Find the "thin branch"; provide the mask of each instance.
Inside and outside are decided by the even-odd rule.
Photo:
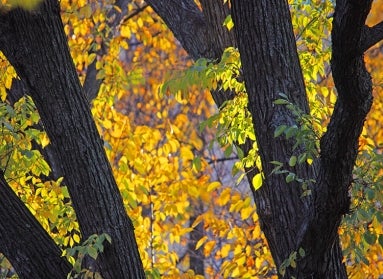
[[[234,157],[222,158],[212,159],[208,159],[207,162],[208,164],[212,164],[220,162],[232,161],[233,160],[238,160],[238,157],[236,156]]]
[[[127,22],[129,20],[135,16],[139,14],[145,10],[145,9],[149,7],[149,5],[147,4],[142,5],[144,6],[139,7],[136,9],[131,13],[124,18],[122,22],[123,23]]]

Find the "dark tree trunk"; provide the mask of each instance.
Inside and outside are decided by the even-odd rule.
[[[196,245],[196,244],[203,234],[204,230],[202,221],[190,232],[190,237],[187,248],[188,248],[190,260],[190,269],[191,269],[198,275],[205,275],[204,260],[203,250],[201,247],[197,250],[195,249]],[[194,224],[193,223],[197,217],[193,216],[190,219],[190,224]]]
[[[277,267],[281,266],[291,253],[303,248],[306,255],[298,261],[297,268],[287,268],[284,278],[347,278],[337,232],[343,214],[347,213],[349,206],[348,190],[350,186],[352,170],[357,152],[357,142],[367,113],[371,105],[371,80],[364,66],[363,52],[376,43],[383,39],[382,23],[370,28],[365,26],[365,20],[371,7],[371,0],[358,2],[345,0],[337,0],[332,37],[333,45],[332,69],[339,97],[327,132],[321,140],[321,157],[314,162],[313,166],[299,165],[290,169],[300,177],[317,179],[312,188],[312,195],[301,199],[302,190],[298,183],[286,183],[283,175],[270,175],[273,168],[270,161],[279,161],[286,164],[293,153],[299,153],[302,149],[293,151],[293,141],[286,140],[282,137],[274,138],[275,128],[281,125],[297,125],[296,120],[285,107],[273,105],[273,101],[279,98],[279,93],[283,93],[304,112],[308,113],[308,106],[294,38],[288,4],[286,0],[233,0],[231,3],[237,41],[242,60],[244,77],[249,97],[249,109],[252,115],[265,176],[264,184],[254,195],[262,228],[267,238]],[[219,49],[224,47],[223,42],[208,32],[215,29],[208,26],[209,15],[214,14],[213,10],[222,10],[222,3],[217,1],[213,4],[210,0],[200,1],[204,10],[199,12],[192,0],[175,1],[171,0],[146,0],[162,18],[194,59],[202,57],[215,59]],[[184,28],[178,21],[187,14],[188,23],[199,22],[192,28]],[[209,49],[198,49],[202,41]],[[248,144],[244,146],[245,154],[252,146]],[[219,107],[221,104],[219,99],[215,99]],[[190,36],[195,40],[189,41]],[[250,181],[253,173],[249,175]]]
[[[294,38],[289,10],[287,2],[276,0],[250,1],[233,2],[232,14],[240,52],[245,82],[249,98],[249,109],[252,115],[257,141],[262,162],[262,169],[265,178],[263,186],[256,192],[254,196],[261,225],[269,244],[275,262],[278,268],[288,258],[290,254],[302,248],[307,252],[307,247],[300,247],[298,236],[305,230],[305,222],[310,217],[312,196],[302,198],[302,190],[300,184],[295,182],[286,183],[284,175],[271,175],[274,165],[270,164],[271,161],[278,161],[287,166],[292,155],[298,155],[301,150],[297,150],[293,153],[294,140],[287,140],[283,137],[274,138],[274,132],[278,126],[283,125],[292,126],[299,125],[288,109],[284,106],[277,106],[273,102],[280,98],[279,93],[287,95],[289,99],[303,111],[308,114],[308,106],[306,98],[305,89]],[[303,178],[316,178],[314,168],[306,165],[298,165],[290,170]],[[293,276],[300,278],[311,275],[311,271],[307,274],[299,271],[300,265],[295,270],[288,269],[285,276],[289,278]],[[333,260],[342,265],[342,258]],[[254,19],[249,22],[248,18]]]
[[[76,213],[83,239],[87,238],[93,234],[108,233],[112,239],[112,245],[106,245],[105,252],[100,255],[94,268],[102,274],[103,278],[144,278],[144,273],[134,236],[134,228],[126,212],[110,166],[103,148],[103,142],[100,138],[90,112],[88,104],[85,98],[69,53],[68,47],[60,16],[59,2],[52,0],[46,0],[39,9],[30,13],[17,9],[0,16],[0,49],[15,68],[20,78],[26,82],[51,142],[55,155],[61,163],[64,176]]]
[[[70,264],[66,261],[65,257],[61,257],[61,251],[48,234],[27,208],[17,196],[8,184],[5,179],[2,172],[0,170],[0,194],[1,198],[0,207],[0,250],[13,265],[18,272],[18,277],[27,279],[34,278],[48,279],[55,278],[65,278],[72,268]]]

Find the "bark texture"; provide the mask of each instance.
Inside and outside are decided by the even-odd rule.
[[[214,0],[206,0],[200,1],[203,8],[202,12],[192,0],[145,0],[162,19],[173,33],[193,60],[204,58],[219,61],[224,50],[230,46],[236,46],[236,41],[233,33],[229,33],[226,28],[222,24],[224,20],[230,13],[228,3],[223,4]],[[213,98],[219,109],[224,102],[233,98],[235,94],[230,91],[216,90],[211,92]]]
[[[15,68],[20,78],[26,82],[51,142],[55,155],[61,163],[64,176],[76,213],[83,239],[87,238],[93,234],[107,233],[112,237],[112,242],[99,257],[93,269],[101,272],[103,278],[145,278],[134,235],[134,230],[131,221],[127,215],[110,166],[103,148],[103,142],[100,138],[90,112],[88,104],[85,98],[70,55],[60,16],[59,2],[52,0],[46,0],[38,10],[29,13],[18,9],[0,15],[0,49]]]
[[[264,184],[259,191],[253,192],[262,228],[267,238],[277,267],[293,252],[303,247],[307,255],[299,260],[297,268],[287,268],[284,278],[347,278],[337,231],[343,214],[348,213],[349,203],[348,190],[350,186],[353,167],[357,153],[357,143],[366,115],[370,108],[372,100],[371,80],[364,66],[363,53],[371,46],[383,39],[383,27],[382,22],[372,27],[365,26],[365,21],[371,7],[371,1],[337,0],[332,36],[333,46],[332,71],[339,96],[327,132],[321,140],[321,155],[312,166],[300,165],[290,169],[300,177],[317,179],[315,185],[311,185],[313,195],[301,199],[300,185],[296,183],[286,184],[284,176],[269,175],[273,167],[269,162],[276,160],[286,164],[293,153],[292,148],[294,142],[273,136],[276,127],[284,124],[290,126],[296,124],[296,119],[282,106],[273,105],[273,101],[279,98],[279,93],[283,93],[304,112],[309,112],[303,80],[298,58],[287,0],[232,0],[232,15],[235,25],[236,42],[231,45],[238,43],[246,86],[249,96],[249,108],[252,114],[265,176]],[[201,0],[202,11],[190,0],[177,1],[167,0],[146,0],[162,18],[192,57],[196,59],[201,57],[217,59],[230,37],[221,34],[217,37],[210,32],[222,32],[218,26],[212,27],[208,24],[219,24],[218,20],[211,19],[215,11],[223,11],[222,3],[218,1]],[[199,22],[192,28],[184,28],[180,21],[186,14],[188,23]],[[251,142],[243,146],[246,153],[251,147]],[[201,42],[205,42],[208,50],[199,48]],[[222,103],[220,98],[214,98],[219,107]],[[226,97],[230,98],[230,92],[223,92]],[[253,173],[248,174],[251,182]]]
[[[0,214],[1,218],[0,227],[0,250],[13,265],[18,272],[18,276],[22,279],[39,278],[43,279],[60,278],[65,278],[72,268],[70,264],[66,261],[65,257],[61,257],[61,251],[48,234],[10,187],[6,181],[0,170],[0,197],[2,197],[0,204]]]

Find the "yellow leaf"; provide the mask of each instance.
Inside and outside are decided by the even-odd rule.
[[[203,215],[199,215],[195,220],[191,226],[193,228],[194,228],[202,221],[203,217]]]
[[[259,173],[255,175],[252,180],[252,184],[255,190],[258,190],[262,185],[262,177],[261,173]]]
[[[79,235],[75,234],[73,235],[73,239],[76,243],[80,243],[80,239]]]
[[[35,9],[42,0],[26,0],[28,1],[22,0],[9,0],[8,2],[11,6],[12,7],[20,7],[27,10],[31,10]]]
[[[194,159],[194,155],[188,147],[186,147],[182,146],[180,152],[181,158],[185,161],[193,160]]]
[[[260,257],[256,257],[255,262],[255,266],[258,270],[260,268],[264,260],[261,258]]]
[[[234,269],[231,274],[232,277],[237,278],[238,278],[239,275],[240,277],[240,271],[238,265],[237,265]]]
[[[209,237],[205,236],[203,237],[196,243],[195,250],[198,250],[205,242],[208,238]]]
[[[45,133],[43,133],[40,139],[41,140],[41,144],[43,148],[47,146],[48,145],[50,141],[48,137]]]
[[[244,207],[246,208],[241,209],[241,219],[244,220],[248,218],[253,212],[253,208],[249,207]]]
[[[204,246],[204,255],[206,256],[210,255],[215,245],[216,241],[215,240],[211,240],[213,241],[206,242]]]
[[[127,41],[124,40],[120,42],[120,46],[125,49],[127,49],[125,50],[129,49],[129,46]]]
[[[131,36],[131,31],[129,27],[124,25],[121,28],[120,32],[121,36],[125,37],[126,38],[130,38]]]
[[[122,13],[122,11],[120,7],[116,5],[113,5],[113,7],[118,13]]]
[[[217,181],[213,181],[215,182],[210,183],[207,188],[207,191],[210,192],[214,191],[216,189],[221,186],[221,183]]]
[[[142,18],[138,18],[137,23],[137,24],[141,29],[143,26],[143,22]]]
[[[6,99],[7,94],[5,88],[5,87],[0,87],[0,99],[3,103]]]
[[[109,119],[105,119],[103,122],[103,127],[106,129],[110,129],[112,127],[112,123]]]
[[[85,5],[85,6],[80,8],[79,13],[82,16],[86,18],[90,18],[92,14],[92,9],[90,5]]]
[[[223,258],[228,256],[231,250],[231,245],[229,244],[224,244],[221,249],[221,255]]]
[[[217,201],[218,205],[222,206],[226,205],[230,198],[231,194],[231,190],[229,188],[225,188],[227,189],[223,190]]]
[[[171,147],[171,151],[169,152],[173,153],[176,152],[179,146],[179,142],[178,141],[174,139],[170,139],[169,142],[168,142]],[[181,148],[181,152],[182,154],[182,150]],[[193,154],[192,155],[194,158]]]
[[[90,55],[89,53],[88,60],[88,64],[91,64],[94,60],[96,58],[96,54],[95,53],[91,53]]]
[[[8,75],[5,80],[5,88],[10,89],[12,85],[13,77],[9,75]]]

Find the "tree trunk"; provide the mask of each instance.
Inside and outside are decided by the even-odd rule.
[[[339,96],[328,130],[321,140],[321,155],[312,166],[298,165],[291,169],[298,177],[316,179],[315,185],[311,185],[312,195],[301,199],[302,190],[299,183],[286,183],[283,175],[270,175],[273,168],[270,161],[280,161],[286,165],[292,155],[297,154],[304,149],[292,151],[294,142],[281,137],[273,138],[274,130],[281,125],[297,125],[295,117],[283,106],[278,106],[273,103],[282,92],[305,113],[309,112],[303,80],[298,58],[287,0],[232,0],[231,4],[236,36],[242,62],[245,81],[249,97],[249,108],[252,114],[265,180],[263,186],[258,191],[253,192],[262,228],[268,240],[276,264],[279,268],[292,252],[296,252],[301,248],[305,250],[305,256],[298,261],[296,268],[287,268],[284,278],[347,278],[337,232],[343,214],[347,213],[349,206],[348,190],[350,186],[352,171],[357,152],[357,142],[367,113],[371,105],[371,81],[363,63],[363,52],[383,38],[382,22],[373,27],[365,27],[365,19],[371,7],[371,1],[358,2],[345,0],[337,0],[332,37],[333,45],[332,69]],[[185,48],[194,59],[202,57],[218,59],[216,49],[223,48],[222,42],[208,32],[215,29],[208,26],[209,15],[214,14],[213,10],[222,10],[222,3],[217,0],[214,4],[209,0],[201,1],[203,11],[198,12],[198,7],[190,0],[175,1],[171,0],[146,0],[164,20]],[[185,28],[178,21],[187,14],[188,23],[199,22],[195,26]],[[202,41],[211,49],[199,50]],[[249,143],[244,148],[245,153],[252,147]],[[248,174],[250,182],[253,173]],[[215,99],[219,107],[220,99]]]
[[[13,191],[4,178],[3,174],[0,170],[0,195],[2,198],[0,204],[0,214],[1,218],[0,227],[0,250],[13,265],[18,272],[18,276],[23,279],[38,278],[44,279],[59,278],[66,278],[72,267],[66,260],[65,257],[61,257],[61,251],[44,229]]]
[[[69,51],[61,20],[58,2],[53,0],[46,0],[39,9],[30,13],[19,9],[0,15],[0,49],[15,68],[18,74],[28,85],[32,97],[35,103],[56,155],[62,165],[65,181],[68,188],[84,240],[93,234],[108,233],[112,239],[112,245],[106,245],[105,251],[98,258],[94,269],[102,274],[103,278],[144,278],[144,273],[134,236],[134,228],[126,212],[103,147],[103,142],[100,138],[90,112],[89,107],[81,88]]]
[[[202,248],[196,249],[196,244],[203,234],[204,230],[203,224],[201,221],[190,233],[190,238],[187,247],[190,259],[190,268],[194,271],[196,275],[205,275],[204,259],[205,259]],[[190,219],[190,224],[193,224],[197,217],[193,216]]]
[[[300,259],[296,268],[288,268],[284,278],[347,278],[337,232],[343,214],[347,213],[349,209],[348,189],[351,182],[352,169],[355,162],[357,151],[357,143],[367,113],[371,105],[371,81],[364,67],[362,52],[349,51],[348,40],[358,46],[361,36],[361,31],[370,8],[368,4],[360,11],[361,5],[351,11],[346,8],[345,1],[338,1],[334,19],[333,38],[333,55],[332,66],[338,68],[337,62],[343,66],[338,72],[334,72],[334,79],[339,95],[329,127],[321,142],[321,156],[314,166],[301,165],[292,169],[299,177],[316,179],[316,183],[312,187],[313,194],[307,198],[301,198],[301,191],[298,183],[286,183],[284,177],[271,175],[272,168],[271,161],[280,161],[287,165],[293,149],[291,142],[282,138],[274,138],[273,133],[278,126],[284,124],[289,126],[297,124],[289,111],[283,111],[284,107],[274,105],[273,101],[279,98],[278,93],[285,93],[292,102],[304,111],[308,112],[305,92],[287,2],[279,0],[251,1],[233,1],[232,13],[243,66],[245,82],[249,97],[249,108],[252,114],[265,178],[264,186],[256,193],[255,200],[262,225],[277,267],[293,252],[303,248],[306,255]],[[354,26],[351,22],[356,22],[360,25]],[[254,50],[247,46],[254,45]],[[248,18],[255,19],[249,22]]]

